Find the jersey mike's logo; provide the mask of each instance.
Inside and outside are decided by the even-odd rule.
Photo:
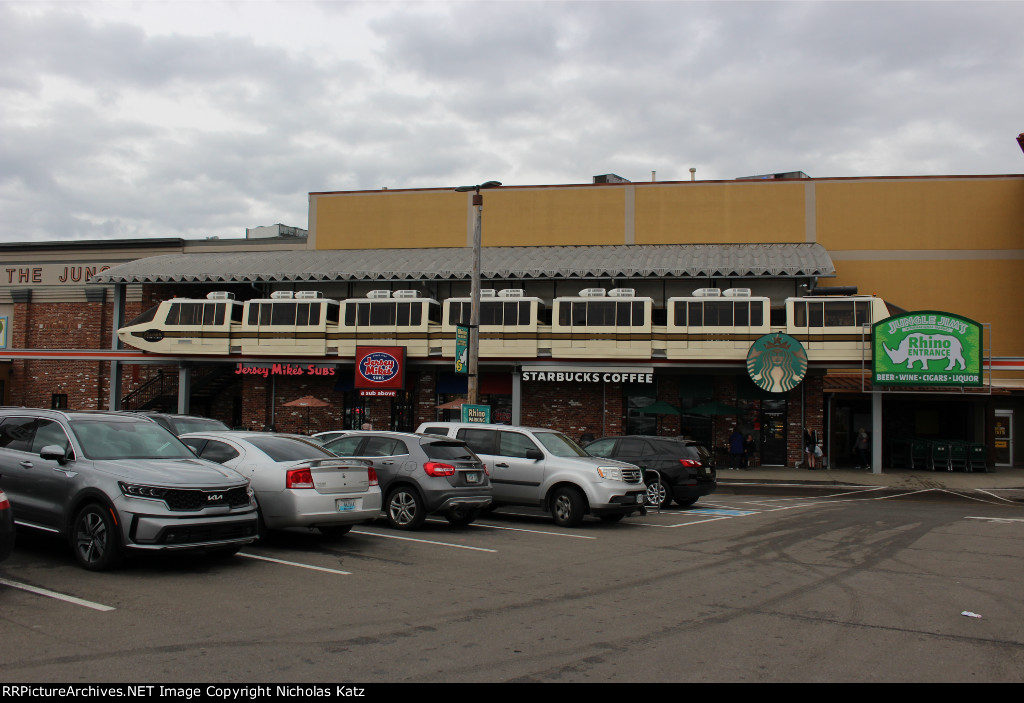
[[[398,360],[389,353],[377,351],[366,355],[360,362],[360,373],[365,379],[379,383],[385,383],[395,378],[399,372],[400,368]]]

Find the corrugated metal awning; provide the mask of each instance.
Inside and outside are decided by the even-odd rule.
[[[486,279],[647,278],[673,277],[696,278],[751,278],[834,277],[834,264],[824,247],[815,243],[771,243],[767,244],[730,244],[484,247],[481,253],[481,276]],[[259,282],[470,279],[472,264],[472,249],[454,248],[329,250],[173,254],[150,257],[115,266],[92,277],[93,283],[225,282]]]

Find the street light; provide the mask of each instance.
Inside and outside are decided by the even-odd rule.
[[[473,237],[473,259],[471,281],[471,309],[468,352],[467,403],[471,405],[477,404],[479,399],[478,369],[479,363],[480,286],[481,266],[481,232],[483,197],[480,190],[502,186],[499,181],[488,181],[478,185],[456,187],[455,192],[474,192],[472,204],[475,209]]]

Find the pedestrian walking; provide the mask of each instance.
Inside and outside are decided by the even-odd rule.
[[[744,449],[744,438],[738,427],[734,427],[729,439],[730,465],[730,469],[739,469],[742,460]]]
[[[747,469],[752,468],[757,447],[755,440],[753,438],[752,434],[747,434],[744,440],[743,447],[744,447],[743,458],[743,468]]]

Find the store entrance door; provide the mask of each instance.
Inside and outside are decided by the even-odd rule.
[[[994,457],[996,466],[1013,466],[1013,448],[1012,444],[1013,432],[1013,410],[995,410],[994,444]]]
[[[764,399],[761,403],[761,465],[768,465],[785,466],[787,455],[786,428],[786,401]]]

